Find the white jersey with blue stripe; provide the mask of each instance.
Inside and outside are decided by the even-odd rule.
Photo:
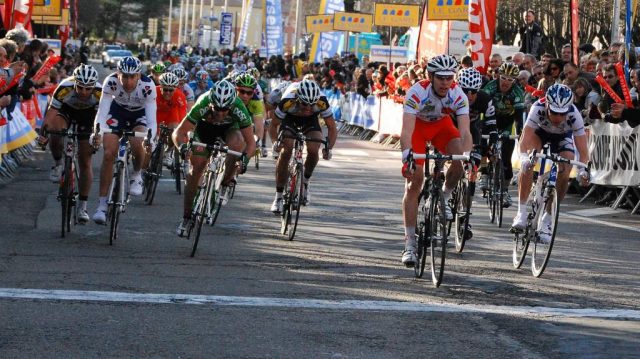
[[[576,136],[580,136],[585,135],[585,130],[582,115],[575,105],[571,105],[571,109],[567,114],[566,120],[556,126],[549,121],[545,104],[545,99],[540,99],[533,104],[529,112],[525,125],[534,129],[540,129],[550,134],[565,134],[572,133]]]

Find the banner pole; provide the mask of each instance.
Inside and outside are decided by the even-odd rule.
[[[388,70],[391,71],[391,57],[392,47],[392,26],[389,26],[389,42],[390,40],[389,49],[389,57],[388,66]]]

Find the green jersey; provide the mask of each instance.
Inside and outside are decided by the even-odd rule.
[[[225,126],[231,128],[242,129],[253,125],[252,119],[246,107],[237,96],[230,110],[225,118],[221,121],[214,121],[213,110],[210,105],[209,92],[205,92],[204,94],[200,95],[194,105],[186,116],[187,120],[195,125],[200,121],[204,121],[210,124],[218,126]]]
[[[521,86],[517,83],[514,83],[507,95],[502,93],[499,88],[499,80],[492,80],[483,87],[481,90],[489,95],[495,108],[495,114],[498,120],[509,118],[513,120],[521,117],[525,107],[525,92]]]

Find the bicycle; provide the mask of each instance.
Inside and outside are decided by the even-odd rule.
[[[300,208],[303,204],[304,198],[304,192],[303,179],[304,169],[303,152],[306,141],[323,143],[327,152],[328,150],[328,137],[324,140],[308,139],[300,129],[295,129],[281,124],[281,131],[278,139],[279,143],[283,138],[290,138],[294,139],[293,155],[292,155],[288,165],[288,177],[283,195],[283,209],[281,215],[281,235],[287,235],[289,241],[292,241],[295,235],[299,218]],[[285,135],[283,130],[287,130],[295,135]]]
[[[589,172],[590,164],[585,164],[581,162],[567,159],[552,153],[540,153],[533,151],[530,156],[530,163],[532,167],[540,158],[538,171],[534,167],[534,182],[527,203],[529,213],[527,219],[527,227],[523,230],[511,228],[510,232],[514,233],[513,264],[516,269],[520,268],[526,256],[530,241],[534,244],[531,266],[533,276],[538,277],[543,273],[548,263],[556,234],[559,214],[559,203],[556,188],[556,182],[558,171],[557,163],[565,163],[584,168]],[[542,217],[540,209],[544,209],[551,218],[551,236],[548,243],[541,241],[538,229],[541,225]],[[551,162],[551,169],[546,171],[546,160]],[[543,146],[543,152],[549,149],[548,145]]]
[[[107,219],[110,224],[109,244],[112,245],[117,238],[117,232],[120,214],[125,212],[126,206],[130,199],[128,191],[129,181],[129,164],[131,155],[130,150],[129,137],[144,138],[150,143],[151,139],[151,129],[145,132],[124,131],[114,130],[107,132],[120,135],[117,158],[114,164],[113,178],[108,192],[107,201],[108,208],[107,213]]]
[[[152,205],[155,195],[155,194],[160,177],[162,177],[163,163],[165,152],[166,140],[173,129],[161,124],[159,127],[160,133],[156,146],[151,155],[151,159],[148,168],[145,172],[144,185],[145,197],[145,201],[148,205]]]
[[[424,159],[424,182],[419,197],[418,224],[416,228],[417,240],[417,261],[414,266],[414,273],[417,278],[422,277],[426,263],[427,248],[429,247],[432,281],[436,288],[440,286],[443,277],[448,237],[448,222],[446,218],[444,195],[442,188],[444,181],[444,175],[442,171],[445,161],[459,160],[464,161],[469,161],[469,155],[445,155],[440,153],[434,148],[430,154],[430,146],[426,146],[426,154],[415,154],[408,160]],[[430,169],[429,160],[433,160],[433,170]]]
[[[244,154],[229,149],[223,146],[223,142],[220,140],[211,145],[195,141],[192,138],[189,142],[189,147],[194,146],[205,147],[210,153],[209,160],[193,202],[191,215],[187,224],[187,238],[190,239],[193,231],[195,228],[195,236],[190,256],[194,257],[199,242],[202,225],[205,221],[212,227],[215,223],[222,205],[222,200],[218,195],[224,172],[225,154],[231,154],[240,157]]]
[[[503,141],[507,139],[514,140],[518,138],[517,136],[501,133],[498,137],[496,141],[493,145],[489,156],[490,160],[488,176],[488,189],[483,191],[483,195],[486,199],[487,204],[489,208],[490,219],[490,223],[496,223],[499,228],[502,228],[504,200],[505,189],[504,168],[502,160],[502,151]],[[489,139],[490,135],[482,135],[482,139]]]
[[[472,212],[471,211],[473,196],[475,192],[475,188],[478,170],[477,164],[472,160],[465,162],[464,167],[465,175],[459,181],[456,187],[452,193],[451,206],[454,218],[453,223],[455,244],[456,252],[460,253],[463,251],[466,241],[472,237],[472,234],[469,223]],[[449,232],[450,235],[450,227]]]
[[[71,127],[57,131],[45,131],[49,134],[63,136],[67,138],[67,142],[65,146],[64,159],[64,168],[59,183],[59,189],[57,198],[61,205],[61,237],[65,237],[65,232],[68,233],[71,231],[71,224],[76,225],[78,222],[77,216],[79,211],[77,207],[79,192],[78,188],[79,180],[77,158],[78,145],[77,138],[83,135],[88,135],[88,133],[76,133],[76,124],[72,123]]]

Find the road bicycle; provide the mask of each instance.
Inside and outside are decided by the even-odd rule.
[[[503,133],[500,134],[490,150],[488,172],[488,178],[487,189],[483,190],[483,194],[486,199],[487,204],[489,208],[490,220],[491,223],[496,223],[498,227],[502,227],[503,219],[504,197],[506,190],[504,170],[502,155],[503,140],[513,140],[518,137]],[[482,139],[489,139],[490,135],[482,135]]]
[[[460,253],[463,251],[466,241],[472,237],[472,233],[469,222],[472,214],[471,210],[475,189],[478,170],[477,164],[471,160],[464,163],[464,175],[459,181],[456,187],[452,193],[451,203],[452,213],[454,217],[453,223],[448,226],[453,225],[456,252]]]
[[[434,148],[427,146],[425,154],[413,154],[409,161],[424,159],[424,182],[419,197],[418,217],[416,230],[417,238],[417,261],[414,266],[414,273],[417,278],[422,277],[426,263],[427,250],[430,254],[430,258],[432,281],[435,286],[439,288],[443,277],[448,237],[448,222],[446,218],[446,205],[442,188],[444,181],[443,169],[445,162],[454,160],[469,161],[469,155],[445,155],[440,153]],[[434,162],[430,167],[430,160]]]
[[[542,153],[535,151],[531,153],[529,162],[532,167],[537,161],[540,168],[534,170],[534,182],[527,202],[528,214],[526,227],[523,231],[512,227],[510,232],[514,233],[513,258],[513,264],[516,269],[521,266],[526,256],[529,245],[533,241],[533,249],[531,267],[533,276],[538,277],[542,274],[548,263],[554,242],[558,224],[558,218],[560,210],[556,183],[558,171],[557,163],[565,163],[586,169],[589,173],[590,165],[577,161],[564,158],[548,151],[548,145],[544,145]],[[546,241],[541,241],[539,230],[543,226],[542,215],[544,211],[551,219],[550,239]],[[546,170],[546,161],[551,162],[550,170]]]
[[[153,202],[157,186],[162,175],[163,167],[163,162],[165,154],[165,147],[172,144],[167,144],[167,139],[170,135],[173,129],[161,124],[159,127],[160,133],[155,148],[152,153],[148,168],[145,172],[144,182],[145,202],[150,206]]]
[[[289,138],[294,139],[293,155],[291,157],[288,166],[288,175],[283,196],[283,209],[281,213],[281,235],[287,235],[288,241],[292,241],[295,236],[299,218],[301,205],[305,205],[303,177],[304,173],[304,164],[303,155],[304,147],[306,142],[318,142],[324,144],[325,151],[328,151],[328,138],[321,140],[307,138],[300,128],[293,128],[282,124],[278,142],[285,138]],[[285,134],[285,130],[292,135]]]
[[[210,152],[209,161],[203,175],[193,202],[190,217],[186,227],[188,240],[194,233],[194,241],[192,246],[191,257],[195,255],[200,238],[202,226],[205,222],[212,226],[215,224],[222,205],[222,200],[219,195],[222,180],[224,175],[226,154],[234,155],[241,158],[243,153],[238,152],[231,150],[224,146],[222,140],[217,141],[213,144],[208,144],[195,141],[191,139],[188,146],[205,147]]]
[[[109,244],[112,245],[117,238],[117,232],[120,219],[120,214],[125,212],[126,206],[130,199],[129,190],[129,165],[131,158],[130,144],[129,140],[131,137],[142,138],[146,138],[148,144],[151,140],[151,129],[145,132],[113,130],[108,132],[120,136],[118,147],[118,152],[113,171],[113,178],[110,185],[107,198],[108,211],[107,212],[107,219],[110,225]]]

